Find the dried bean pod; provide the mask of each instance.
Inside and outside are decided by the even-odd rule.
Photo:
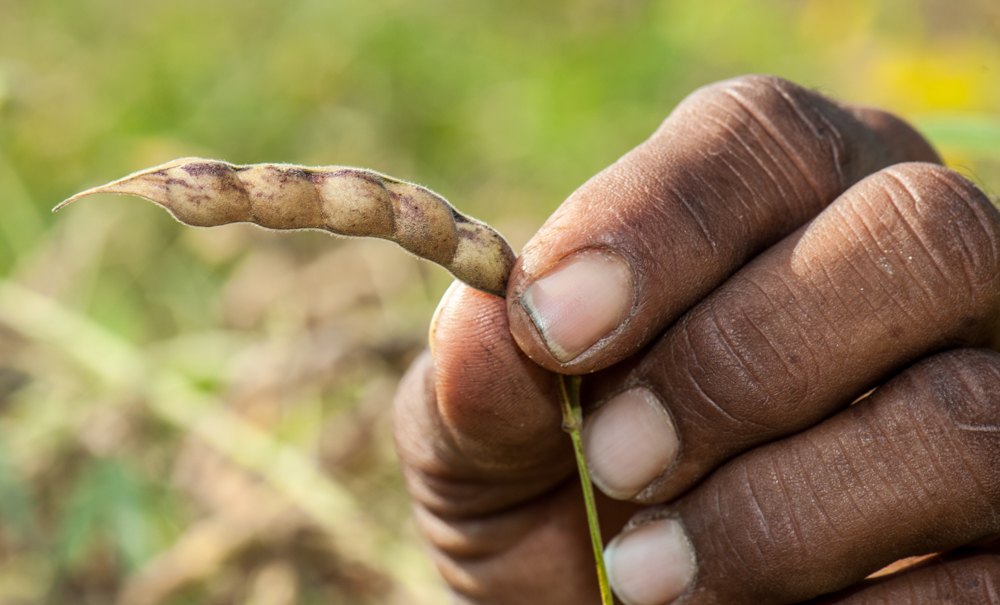
[[[106,193],[138,195],[162,206],[182,223],[197,226],[213,226],[245,221],[270,229],[322,229],[339,235],[373,237],[391,240],[416,255],[442,265],[458,279],[478,289],[503,297],[515,254],[500,234],[485,224],[460,213],[442,197],[426,188],[368,170],[348,167],[308,167],[284,164],[235,165],[220,161],[196,158],[184,158],[131,174],[119,180],[78,193],[55,207],[55,211],[85,196]]]

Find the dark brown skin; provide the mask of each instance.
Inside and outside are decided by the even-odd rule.
[[[638,386],[649,390],[676,429],[676,457],[628,493],[613,489],[599,501],[606,538],[625,532],[624,542],[671,519],[678,522],[692,555],[687,581],[661,600],[624,590],[634,603],[747,604],[999,603],[1000,588],[1000,362],[997,315],[1000,298],[1000,214],[971,182],[940,165],[937,154],[911,127],[885,112],[841,105],[781,79],[751,75],[706,87],[689,96],[650,138],[576,191],[535,235],[514,267],[505,300],[456,285],[443,299],[431,332],[432,351],[416,362],[402,383],[396,400],[398,448],[420,525],[460,603],[598,604],[591,553],[568,440],[561,430],[554,371],[587,375],[582,392],[589,418],[614,396]],[[626,268],[627,303],[619,320],[596,331],[593,345],[569,352],[548,346],[526,306],[526,290],[580,251]],[[648,576],[677,574],[685,565],[654,549],[642,561]],[[942,555],[873,582],[864,578],[900,558],[935,553]],[[613,433],[627,445],[670,436],[656,427],[647,434]],[[587,334],[589,317],[573,317],[568,324]]]

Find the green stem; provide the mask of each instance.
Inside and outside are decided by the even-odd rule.
[[[563,422],[563,428],[569,435],[572,442],[583,494],[589,531],[594,555],[602,605],[613,605],[614,601],[610,587],[603,556],[603,545],[592,484],[583,449],[581,434],[582,422],[582,411],[579,398],[580,380],[578,376],[563,376],[559,379]]]

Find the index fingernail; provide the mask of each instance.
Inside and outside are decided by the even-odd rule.
[[[628,315],[633,303],[632,274],[627,264],[616,254],[603,250],[587,250],[573,255],[529,286],[519,300],[554,358],[564,363],[576,358],[620,325]]]

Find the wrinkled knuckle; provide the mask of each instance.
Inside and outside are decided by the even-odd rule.
[[[716,130],[720,140],[733,141],[733,132],[766,168],[764,172],[778,184],[795,188],[797,197],[807,201],[810,208],[825,205],[857,177],[851,165],[855,156],[841,130],[845,116],[830,101],[807,89],[777,77],[752,75],[720,82],[697,91],[685,103],[702,110],[700,123],[709,132]]]
[[[688,100],[706,107],[730,126],[749,123],[762,126],[763,130],[758,133],[760,137],[774,139],[796,134],[788,128],[797,120],[807,120],[811,128],[818,127],[818,121],[809,107],[811,103],[807,91],[792,83],[776,77],[754,75],[740,77],[710,85],[695,92]],[[790,143],[803,143],[793,138]]]
[[[893,166],[876,176],[888,194],[889,203],[900,224],[908,259],[918,259],[922,276],[936,271],[942,298],[951,299],[951,304],[942,307],[981,319],[983,315],[993,311],[1000,286],[1000,215],[981,191],[955,172],[934,164],[910,163]]]
[[[801,502],[794,500],[796,492],[793,486],[802,484],[797,478],[798,472],[790,468],[786,456],[762,450],[751,467],[745,460],[726,468],[721,474],[726,480],[705,484],[706,492],[698,502],[712,513],[713,520],[712,531],[706,534],[713,543],[710,550],[717,558],[724,574],[747,574],[771,576],[764,594],[758,594],[762,602],[775,602],[791,588],[787,578],[774,577],[774,572],[792,565],[801,567],[804,562],[815,560],[815,545],[806,533],[789,520],[801,506]]]
[[[688,98],[707,97],[717,99],[723,99],[737,92],[745,93],[761,100],[763,109],[772,107],[767,103],[772,102],[777,106],[782,93],[792,92],[802,88],[787,80],[775,76],[759,74],[747,74],[706,85],[694,91]]]
[[[682,359],[690,397],[687,403],[697,408],[697,416],[718,427],[727,427],[736,434],[770,434],[785,423],[786,409],[778,403],[804,396],[804,383],[797,377],[807,375],[778,352],[788,348],[777,342],[778,336],[745,313],[717,313],[709,307],[692,316],[680,326],[676,359]]]
[[[976,428],[996,428],[995,435],[986,430],[983,435],[990,439],[995,439],[1000,447],[1000,353],[984,349],[960,349],[936,355],[923,366],[920,380],[929,387],[934,396],[934,401],[954,424],[961,430]]]
[[[978,489],[990,503],[1000,524],[1000,471],[995,463],[1000,457],[1000,367],[1000,353],[981,349],[962,349],[936,355],[916,369],[916,379],[924,400],[937,410],[933,417],[941,419],[953,437],[957,453],[964,460],[966,472],[972,475]]]

